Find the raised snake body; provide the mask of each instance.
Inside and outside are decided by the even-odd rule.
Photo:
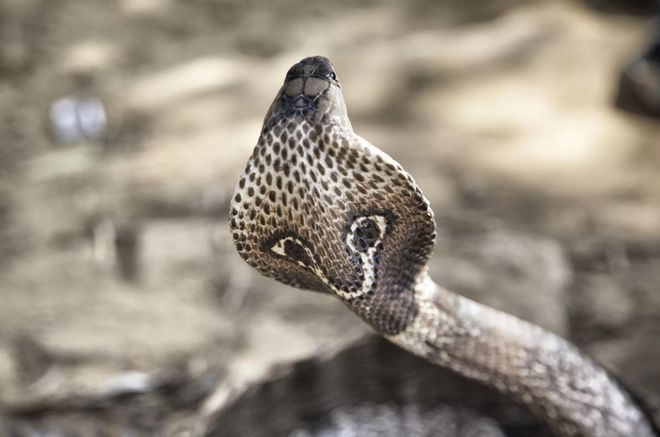
[[[230,218],[234,242],[241,256],[261,273],[296,287],[334,294],[378,332],[400,347],[493,388],[525,405],[558,435],[600,437],[656,435],[649,420],[622,387],[598,365],[560,337],[531,324],[442,289],[429,278],[426,266],[436,237],[433,212],[417,185],[398,163],[353,132],[335,73],[327,58],[311,56],[292,66],[268,113],[256,147],[237,186],[231,205]]]

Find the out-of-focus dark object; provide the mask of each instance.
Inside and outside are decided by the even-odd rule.
[[[46,373],[53,363],[53,356],[44,345],[33,336],[27,333],[20,333],[11,341],[12,347],[13,357],[17,365],[16,367],[20,378],[24,382],[29,384],[34,382]]]
[[[140,273],[141,226],[138,220],[129,218],[117,218],[106,212],[94,211],[86,217],[83,223],[83,234],[88,243],[92,260],[98,265],[113,268],[121,279],[130,282],[139,281]]]
[[[51,104],[48,112],[49,128],[52,139],[58,145],[69,145],[90,142],[95,143],[101,141],[105,138],[107,130],[107,117],[105,108],[101,100],[94,96],[88,96],[68,95],[57,100]]]
[[[653,42],[639,56],[631,61],[624,69],[620,78],[615,103],[618,108],[635,114],[650,117],[660,122],[660,14],[656,20],[656,27]]]
[[[494,390],[434,365],[397,347],[378,336],[368,335],[334,355],[303,360],[278,369],[273,376],[228,397],[225,404],[204,408],[197,430],[198,434],[208,437],[262,437],[289,435],[310,437],[334,435],[423,436],[467,436],[500,437],[506,436],[549,437],[553,433],[524,408]]]
[[[660,2],[657,0],[586,0],[585,3],[591,7],[601,12],[622,14],[643,15],[651,15],[659,10]]]
[[[115,246],[116,265],[118,272],[122,279],[129,281],[137,281],[140,272],[139,268],[140,228],[136,222],[126,222],[118,225],[115,230],[114,246]]]

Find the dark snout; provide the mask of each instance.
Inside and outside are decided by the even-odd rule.
[[[305,58],[290,68],[286,76],[286,82],[298,78],[303,78],[314,77],[327,80],[336,80],[336,75],[332,65],[327,57],[320,56],[314,56]]]
[[[311,56],[303,59],[291,67],[288,71],[282,87],[274,101],[266,117],[264,127],[270,128],[283,119],[290,119],[299,124],[299,119],[305,119],[313,123],[320,123],[330,125],[339,125],[343,128],[351,130],[339,84],[333,67],[328,58],[321,56]]]

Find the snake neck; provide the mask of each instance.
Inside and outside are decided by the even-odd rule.
[[[414,293],[418,311],[414,321],[403,332],[387,338],[392,342],[435,363],[510,395],[548,423],[558,435],[591,437],[654,436],[648,420],[620,385],[615,382],[604,369],[563,339],[541,328],[443,289],[427,277],[415,286]]]

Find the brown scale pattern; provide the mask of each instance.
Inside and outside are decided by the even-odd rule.
[[[343,299],[379,332],[392,335],[402,331],[412,320],[416,313],[412,287],[426,264],[433,246],[435,235],[433,215],[428,203],[411,177],[399,164],[353,133],[347,118],[338,82],[328,79],[328,86],[315,98],[326,97],[334,103],[327,112],[319,116],[319,108],[302,113],[286,111],[286,82],[271,107],[255,149],[236,188],[230,211],[233,238],[240,255],[263,274],[293,286],[323,292],[333,292],[333,287],[349,294],[359,291],[365,279],[365,267],[346,241],[352,223],[361,217],[384,216],[388,227],[383,240],[373,256],[375,281],[369,292],[358,297]],[[272,246],[286,237],[292,237],[308,249],[316,269],[301,265],[296,260],[273,251]]]

